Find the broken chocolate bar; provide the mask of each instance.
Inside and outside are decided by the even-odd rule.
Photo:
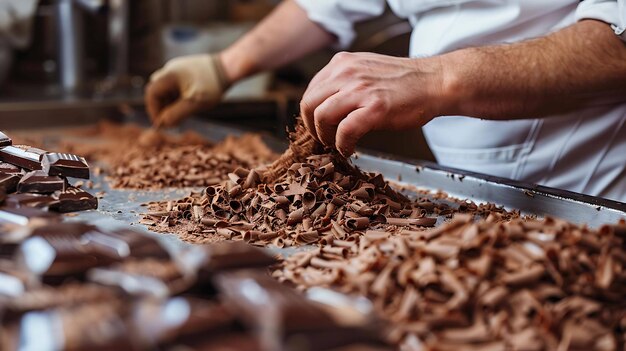
[[[28,207],[40,208],[44,209],[59,201],[58,200],[49,195],[38,194],[24,193],[9,194],[5,200],[5,206],[13,208]]]
[[[81,189],[73,187],[69,187],[64,191],[58,192],[53,195],[58,201],[50,206],[51,210],[63,213],[90,210],[98,208],[98,199],[89,193]]]
[[[58,222],[63,218],[57,214],[52,213],[33,208],[4,208],[0,210],[0,222],[14,224],[22,226],[31,225],[37,225],[46,224],[52,222]]]
[[[96,303],[114,300],[118,294],[116,290],[106,287],[94,284],[84,283],[69,283],[54,287],[44,285],[29,289],[19,294],[8,295],[12,297],[2,302],[6,310],[13,315],[20,315],[29,311],[42,310],[61,307],[67,307],[76,306],[89,303]],[[27,281],[24,277],[20,279]]]
[[[7,146],[0,149],[0,160],[29,170],[41,170],[41,156],[46,153],[44,150],[23,146],[18,147],[16,146]]]
[[[35,311],[25,314],[19,322],[21,341],[19,349],[30,350],[136,350],[133,346],[131,330],[124,317],[125,310],[128,308],[127,304],[119,299],[110,301],[74,306],[70,306],[42,311]]]
[[[5,173],[0,171],[0,187],[4,189],[5,193],[12,193],[16,191],[20,178],[18,175],[14,174]]]
[[[218,338],[224,333],[241,330],[235,315],[224,305],[202,299],[176,297],[165,300],[157,299],[142,299],[133,307],[132,320],[138,343],[147,346],[193,339],[211,339]],[[180,313],[173,314],[172,310]]]
[[[183,253],[179,258],[181,262],[186,268],[193,269],[199,269],[199,274],[212,274],[218,272],[235,269],[248,268],[266,268],[278,262],[276,258],[266,253],[263,249],[252,246],[243,242],[221,242],[207,245],[195,246]],[[200,265],[192,268],[193,262]]]
[[[91,230],[82,235],[82,240],[86,246],[103,255],[106,255],[120,261],[126,258],[131,257],[137,258],[142,257],[148,257],[165,259],[170,258],[169,252],[160,244],[158,240],[147,235],[125,229],[110,232],[98,230]]]
[[[258,334],[267,349],[276,350],[286,349],[291,350],[303,349],[308,350],[329,350],[353,344],[357,342],[380,344],[382,339],[378,334],[367,329],[365,325],[361,325],[362,318],[349,318],[339,319],[334,315],[329,313],[328,306],[306,299],[295,291],[279,283],[263,272],[257,271],[238,270],[217,275],[216,281],[224,301],[242,316],[244,323]]]
[[[33,236],[24,241],[20,246],[16,255],[16,260],[19,267],[33,274],[43,277],[46,281],[56,283],[75,276],[80,277],[90,268],[108,264],[112,262],[111,258],[100,255],[84,245],[80,238],[70,234],[49,234],[45,236]]]
[[[30,172],[23,176],[19,182],[17,188],[20,193],[32,193],[49,194],[58,191],[64,191],[66,186],[66,181],[60,177],[56,176],[49,176],[44,171],[39,170]]]
[[[0,172],[8,174],[13,174],[20,175],[20,177],[23,173],[22,169],[16,166],[9,163],[4,162],[0,162]]]
[[[177,294],[186,291],[193,286],[196,280],[194,274],[190,272],[184,272],[174,261],[167,259],[145,258],[141,259],[127,260],[121,263],[106,267],[95,268],[89,271],[88,275],[88,279],[99,284],[118,287],[132,295],[149,296],[161,298]]]
[[[0,132],[0,147],[3,147],[12,145],[12,141],[7,135],[2,132]]]
[[[63,153],[48,153],[42,156],[42,167],[43,171],[50,175],[57,175],[67,177],[71,177],[89,179],[90,175],[89,167],[85,159],[82,157],[71,154]]]

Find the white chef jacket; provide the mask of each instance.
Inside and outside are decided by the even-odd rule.
[[[427,140],[438,162],[443,165],[493,175],[604,197],[626,202],[626,104],[614,104],[590,108],[563,115],[539,119],[528,119],[505,121],[494,121],[458,116],[447,116],[435,118],[423,128]],[[578,20],[588,18],[601,20],[611,25],[616,34],[626,41],[626,0],[387,0],[392,10],[400,17],[407,18],[414,27],[409,48],[411,57],[427,57],[467,47],[513,42],[544,35],[572,24]],[[308,14],[309,18],[337,36],[339,46],[348,46],[355,37],[353,26],[355,22],[383,14],[386,0],[295,0]]]

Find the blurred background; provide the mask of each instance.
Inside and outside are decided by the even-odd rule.
[[[61,118],[75,124],[91,123],[102,118],[146,121],[143,107],[143,89],[149,75],[171,58],[188,54],[220,51],[242,35],[276,6],[279,1],[270,0],[0,0],[0,127],[4,129],[52,126]],[[328,61],[334,53],[331,48],[275,72],[266,72],[232,87],[222,105],[197,117],[216,119],[248,129],[270,132],[280,136],[298,113],[298,102],[308,82]],[[358,25],[358,39],[349,50],[377,52],[397,56],[407,56],[410,25],[388,11],[383,17]],[[414,158],[433,159],[419,130],[415,130],[401,133],[376,133],[365,138],[361,147]]]

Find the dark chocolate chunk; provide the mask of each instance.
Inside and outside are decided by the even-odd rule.
[[[0,132],[0,147],[3,147],[12,145],[12,141],[7,135],[2,132]]]
[[[57,214],[52,213],[38,209],[25,207],[23,208],[4,208],[0,209],[0,223],[8,223],[23,226],[31,224],[47,224],[51,222],[57,222],[62,220],[62,217]]]
[[[69,235],[78,238],[82,238],[86,234],[92,231],[98,231],[97,227],[86,223],[80,222],[63,222],[59,223],[52,223],[45,226],[37,227],[31,231],[30,236],[39,236],[43,237],[63,235]]]
[[[58,192],[52,195],[53,197],[59,200],[50,206],[51,210],[63,213],[97,209],[98,207],[98,201],[96,197],[81,189],[73,187],[69,187],[64,191]]]
[[[0,160],[17,166],[31,170],[41,170],[41,156],[46,153],[46,151],[39,149],[26,146],[8,146],[0,149]]]
[[[92,230],[84,234],[82,238],[85,245],[102,254],[110,256],[115,259],[122,260],[128,257],[132,257],[136,258],[145,257],[161,258],[165,259],[170,258],[169,252],[153,237],[130,230],[124,229],[111,232],[96,230]]]
[[[161,298],[181,293],[189,290],[196,283],[195,274],[183,270],[174,261],[167,259],[144,258],[140,259],[132,259],[110,266],[91,269],[88,274],[88,279],[99,284],[118,287],[132,295],[149,296]]]
[[[48,175],[58,175],[67,177],[71,177],[89,179],[90,175],[89,168],[87,161],[82,157],[71,154],[61,153],[48,153],[42,156],[42,168]]]
[[[63,307],[68,307],[114,300],[117,296],[117,292],[110,288],[98,285],[85,283],[68,283],[57,287],[43,286],[29,289],[21,294],[15,295],[4,303],[9,312],[14,315],[22,314],[30,311],[41,310]]]
[[[80,238],[70,234],[49,234],[45,236],[33,236],[25,240],[20,246],[16,254],[16,261],[19,267],[31,273],[44,278],[49,282],[59,282],[66,278],[75,276],[82,277],[88,269],[112,263],[111,258],[102,256],[91,250],[82,242]]]
[[[18,191],[22,193],[36,193],[49,194],[58,191],[64,191],[66,187],[66,180],[57,176],[50,176],[40,170],[38,171],[33,171],[26,174],[18,183]]]
[[[185,340],[219,338],[225,333],[241,330],[235,315],[226,306],[205,300],[185,297],[174,297],[166,300],[156,299],[143,299],[134,305],[132,316],[132,321],[138,342],[146,346],[158,344],[173,343]],[[181,313],[173,314],[173,310]]]
[[[19,176],[23,175],[23,170],[20,168],[16,166],[9,163],[4,162],[0,162],[0,172],[8,174],[12,174],[19,175]]]
[[[1,171],[0,172],[0,187],[4,189],[5,193],[12,193],[16,191],[20,178],[18,175],[14,174],[5,173]]]
[[[267,254],[265,250],[253,246],[242,242],[222,242],[207,245],[195,246],[182,253],[179,258],[182,264],[191,269],[196,269],[201,275],[214,273],[229,270],[247,268],[266,268],[273,264],[277,263],[276,258]],[[194,263],[200,266],[193,267]]]
[[[4,206],[15,208],[25,207],[29,207],[40,208],[44,209],[48,208],[53,204],[58,202],[58,200],[49,195],[38,194],[24,193],[9,194],[5,200]]]
[[[124,318],[124,313],[128,308],[127,304],[120,299],[114,299],[110,301],[104,301],[96,303],[73,306],[65,306],[58,308],[28,312],[19,321],[21,341],[19,349],[30,350],[137,350],[133,346],[131,329]]]
[[[12,296],[16,297],[21,295],[28,289],[38,284],[38,280],[33,276],[26,272],[15,269],[12,267],[0,267],[0,296]]]

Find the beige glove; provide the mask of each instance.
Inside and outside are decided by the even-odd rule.
[[[224,73],[220,59],[217,55],[199,54],[174,58],[166,63],[164,67],[153,73],[145,93],[145,101],[148,112],[154,125],[158,127],[165,126],[174,126],[187,117],[201,110],[211,108],[219,102],[229,85]]]

